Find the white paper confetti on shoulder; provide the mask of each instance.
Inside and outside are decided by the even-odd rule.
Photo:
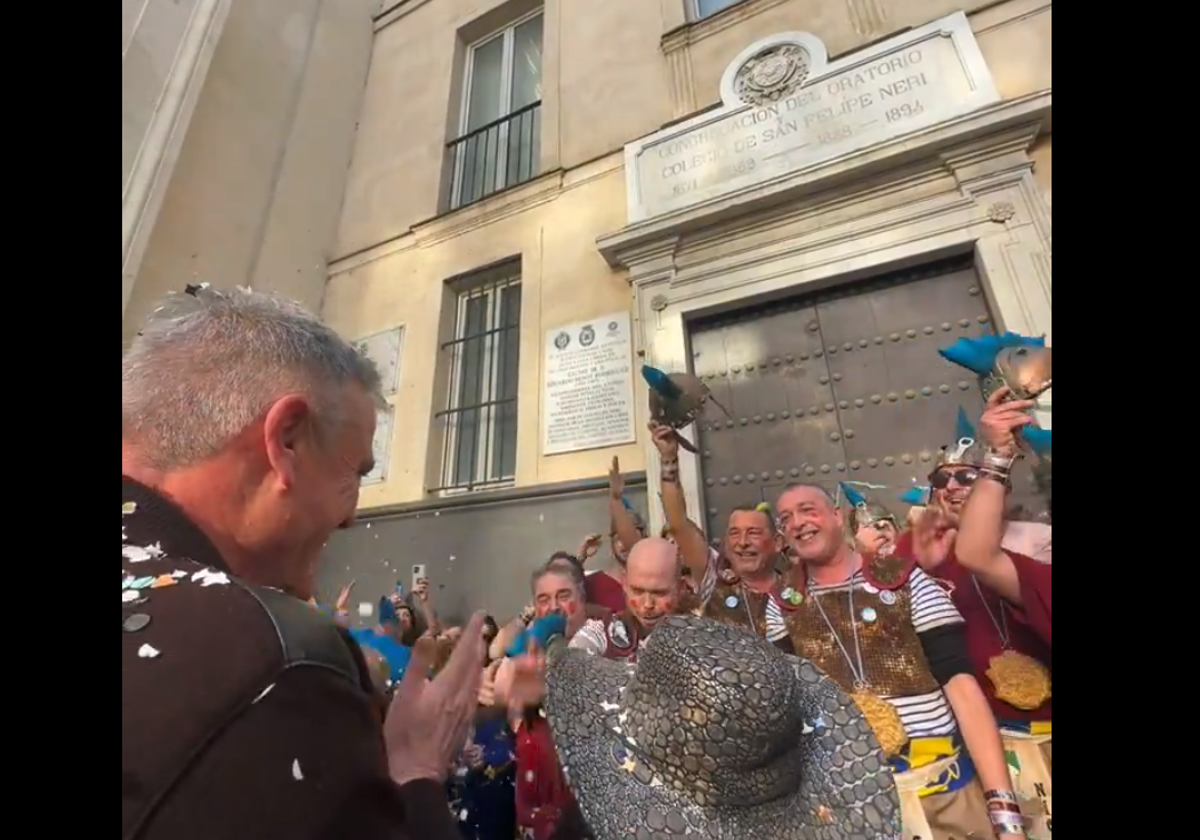
[[[303,780],[304,776],[300,766],[298,759],[294,759],[292,765],[292,774],[294,779],[298,781]]]
[[[144,547],[132,545],[124,545],[122,551],[123,557],[133,563],[142,562],[148,560],[152,557],[151,553]]]
[[[128,603],[136,600],[140,597],[137,590],[123,590],[123,603]]]
[[[274,682],[265,688],[261,693],[255,697],[251,704],[255,704],[262,700],[275,686]]]
[[[219,584],[223,585],[230,583],[226,573],[217,571],[209,568],[205,568],[194,573],[191,578],[191,582],[198,582],[205,587],[212,585]]]
[[[138,656],[142,658],[155,658],[160,655],[160,651],[148,644],[143,644],[138,651]]]

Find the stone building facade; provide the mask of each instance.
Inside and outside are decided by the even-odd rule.
[[[180,0],[174,19],[151,0],[127,16],[125,36],[125,333],[157,295],[192,279],[278,289],[307,302],[382,364],[388,381],[390,411],[381,414],[377,473],[362,487],[362,520],[330,544],[329,580],[408,581],[411,564],[426,563],[449,612],[480,602],[501,613],[520,605],[527,567],[555,548],[572,548],[586,532],[605,530],[604,478],[614,455],[630,478],[631,494],[656,522],[655,481],[640,364],[701,374],[730,413],[706,416],[692,433],[700,455],[683,459],[683,478],[695,517],[716,533],[729,506],[768,497],[788,480],[857,480],[900,490],[921,476],[961,405],[978,408],[978,390],[936,356],[940,344],[995,328],[1051,335],[1051,4],[1046,0],[955,3],[935,0],[400,0]],[[153,91],[175,111],[144,108]],[[152,60],[174,43],[175,65]]]

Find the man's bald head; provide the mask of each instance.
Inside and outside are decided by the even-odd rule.
[[[630,551],[626,566],[624,585],[628,608],[645,628],[651,628],[662,618],[674,612],[678,603],[680,592],[680,564],[677,547],[671,541],[658,537],[647,537],[638,541]]]
[[[638,541],[630,552],[626,567],[632,569],[635,562],[641,569],[650,570],[669,569],[676,579],[680,576],[680,564],[677,546],[668,540],[660,537],[647,537]]]

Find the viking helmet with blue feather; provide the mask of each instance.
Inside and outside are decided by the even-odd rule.
[[[899,528],[899,524],[896,516],[879,503],[868,499],[866,495],[858,488],[846,482],[840,482],[840,489],[850,507],[849,518],[850,529],[855,532],[860,528],[874,525],[881,522],[890,521],[894,527]]]
[[[945,359],[978,375],[985,399],[1002,386],[1008,386],[1016,399],[1034,399],[1052,386],[1052,349],[1045,346],[1045,338],[1032,338],[1006,331],[1001,335],[987,335],[976,338],[960,338],[954,344],[938,351]]]
[[[982,462],[982,447],[978,444],[976,431],[969,419],[964,408],[959,406],[956,424],[955,441],[950,445],[944,446],[931,471],[930,476],[943,467],[960,465],[977,466]]]

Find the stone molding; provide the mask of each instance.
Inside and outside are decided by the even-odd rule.
[[[998,328],[1051,336],[1051,213],[1034,180],[1028,152],[1048,118],[1052,94],[1047,91],[995,106],[903,141],[904,148],[874,148],[830,166],[676,213],[634,224],[597,242],[613,267],[627,268],[635,299],[635,345],[646,362],[665,369],[689,370],[687,322],[698,315],[738,308],[772,297],[803,292],[806,286],[836,283],[954,253],[971,252]],[[697,458],[681,452],[681,481],[691,511],[701,511],[702,494]],[[653,443],[646,442],[648,478],[653,488],[660,481]],[[640,380],[635,401],[641,423],[648,422],[647,394]],[[1039,403],[1040,415],[1050,426],[1050,394]],[[661,508],[650,502],[653,528],[662,525]]]

